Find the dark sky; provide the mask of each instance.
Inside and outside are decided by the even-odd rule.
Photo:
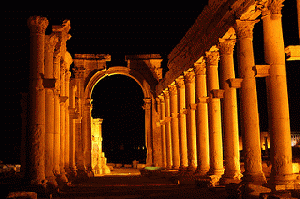
[[[46,34],[51,34],[51,25],[60,25],[64,19],[70,19],[71,23],[70,33],[72,37],[67,43],[68,50],[73,56],[75,53],[112,54],[112,60],[109,66],[125,65],[124,59],[125,55],[134,54],[156,53],[161,54],[164,59],[162,66],[166,72],[167,56],[180,41],[202,10],[207,1],[202,1],[194,11],[112,11],[105,10],[91,11],[5,11],[3,15],[4,28],[4,34],[2,41],[4,45],[2,65],[4,69],[4,90],[4,124],[0,144],[7,148],[6,152],[0,155],[0,159],[15,160],[19,153],[19,148],[21,129],[21,119],[20,92],[27,92],[29,68],[29,30],[26,24],[28,18],[33,15],[40,15],[48,18],[49,24]],[[126,77],[111,76],[111,78],[101,80],[95,88],[94,107],[100,107],[99,112],[94,114],[105,119],[103,126],[104,130],[119,131],[116,125],[109,125],[112,117],[117,121],[123,119],[122,127],[124,131],[140,132],[144,130],[139,125],[129,124],[128,121],[133,121],[137,123],[142,123],[137,118],[141,112],[131,113],[136,109],[141,111],[142,95],[139,86]],[[300,69],[299,62],[288,62],[287,67],[287,75],[290,109],[292,131],[300,131],[298,115],[299,116]],[[284,3],[283,14],[283,25],[285,45],[294,45],[299,44],[296,13],[296,0],[291,0]],[[263,39],[261,21],[255,26],[254,37],[254,43],[256,64],[263,64]],[[264,81],[261,78],[258,82],[258,95],[262,130],[266,130],[267,122]],[[124,111],[114,115],[109,115],[102,107],[109,107],[113,112],[120,107],[130,106],[129,111]],[[117,98],[102,100],[115,94],[111,90],[119,94]],[[133,100],[127,92],[132,92],[131,96],[136,96]],[[122,87],[111,88],[116,86],[115,81]],[[125,122],[129,126],[123,126]],[[120,105],[120,101],[125,104]],[[133,102],[131,106],[127,104]],[[101,102],[97,105],[96,101]]]

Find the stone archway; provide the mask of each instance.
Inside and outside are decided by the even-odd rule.
[[[161,60],[159,55],[151,55],[127,56],[126,58],[128,63],[128,67],[121,66],[117,66],[106,69],[106,62],[110,60],[110,55],[104,55],[76,54],[74,60],[74,69],[73,69],[75,76],[73,84],[77,86],[76,106],[78,107],[79,115],[81,116],[78,120],[76,133],[78,142],[79,149],[76,153],[78,169],[81,169],[91,173],[92,172],[91,161],[91,124],[92,126],[91,113],[92,108],[91,105],[91,95],[94,87],[99,81],[107,76],[116,75],[116,74],[128,76],[137,82],[142,89],[144,95],[145,123],[145,132],[147,152],[147,156],[146,165],[153,165],[153,130],[155,123],[152,119],[155,111],[153,107],[155,100],[155,89],[159,79],[161,70],[160,69],[160,64]]]

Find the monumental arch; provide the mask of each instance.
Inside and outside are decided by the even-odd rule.
[[[299,45],[285,48],[282,31],[281,10],[283,6],[283,0],[243,0],[229,1],[209,0],[208,4],[185,35],[168,56],[168,72],[162,77],[161,57],[156,54],[126,56],[127,67],[116,67],[106,68],[106,62],[110,60],[110,55],[77,54],[72,58],[66,47],[66,43],[69,38],[70,21],[66,20],[62,25],[52,26],[52,35],[44,35],[49,22],[46,18],[35,16],[28,19],[31,41],[29,111],[29,123],[26,130],[28,151],[24,165],[27,176],[31,179],[33,184],[56,184],[57,180],[66,183],[74,177],[82,175],[93,176],[93,169],[91,163],[91,94],[93,87],[99,80],[107,75],[120,74],[133,78],[141,87],[144,93],[145,122],[148,166],[158,166],[167,169],[186,171],[187,175],[207,181],[212,185],[235,183],[266,184],[273,189],[278,190],[299,188],[299,174],[293,174],[292,161],[291,140],[285,66],[285,51],[291,60],[299,60]],[[270,179],[267,183],[262,166],[256,86],[255,78],[266,78],[270,136],[272,169]],[[265,65],[257,65],[254,60],[253,37],[254,25],[262,20]],[[245,171],[241,174],[239,147],[239,129],[241,130],[243,146]],[[233,50],[237,50],[238,74],[234,71]],[[237,90],[239,94],[241,107],[237,109]],[[74,62],[73,76],[71,76],[70,64]],[[221,120],[222,115],[227,116]]]

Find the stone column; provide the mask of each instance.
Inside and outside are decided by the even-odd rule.
[[[238,117],[237,101],[236,90],[241,82],[241,79],[235,79],[234,63],[233,52],[235,44],[235,39],[227,39],[229,40],[219,39],[220,60],[220,64],[221,68],[222,84],[224,89],[223,112],[224,118],[223,116],[224,136],[223,138],[224,146],[225,172],[220,181],[221,182],[226,184],[231,183],[239,183],[242,176],[240,169],[240,163],[239,140]]]
[[[152,117],[151,110],[152,100],[150,99],[144,99],[144,107],[143,107],[145,111],[145,128],[146,142],[147,154],[147,158],[146,162],[147,166],[153,166],[153,155],[152,150],[153,152],[152,143],[152,129],[151,124],[152,126],[152,120],[151,115]]]
[[[54,95],[55,81],[54,76],[53,57],[55,44],[58,42],[58,37],[54,34],[45,36],[45,72],[44,76],[45,98],[45,122],[46,120],[45,127],[45,171],[46,179],[50,186],[57,186],[54,175],[54,161],[53,163],[54,155],[54,107],[55,103],[54,102]]]
[[[70,66],[69,63],[67,63],[65,79],[65,93],[66,97],[65,108],[65,145],[65,169],[68,174],[72,173],[71,172],[70,167],[70,125],[69,108],[69,96],[70,88],[69,90],[70,82],[70,78],[71,74],[69,70]]]
[[[160,121],[161,129],[162,151],[162,167],[165,168],[166,168],[166,138],[165,134],[166,136],[166,132],[165,128],[166,130],[165,119],[165,102],[164,97],[165,96],[161,95],[159,97],[160,102],[161,114],[161,119]]]
[[[206,52],[207,72],[207,84],[209,100],[208,108],[209,114],[209,134],[210,156],[210,168],[209,175],[213,176],[214,180],[218,180],[224,172],[223,163],[222,130],[221,115],[221,111],[220,96],[215,96],[215,91],[219,91],[219,84],[218,67],[219,53],[217,48],[214,48],[212,51]]]
[[[55,49],[54,58],[54,77],[56,81],[55,83],[54,96],[54,147],[53,154],[54,172],[55,176],[60,176],[60,57],[61,59],[60,53],[60,49]]]
[[[259,122],[257,101],[257,97],[255,77],[255,73],[252,66],[255,66],[254,58],[253,45],[252,41],[253,39],[253,30],[254,26],[257,21],[247,21],[237,20],[235,26],[237,37],[237,47],[239,70],[240,77],[243,79],[240,90],[241,116],[241,126],[243,145],[243,150],[245,162],[245,172],[242,174],[244,175],[242,179],[245,182],[261,184],[266,182],[264,174],[262,171],[262,163],[261,156],[260,139]]]
[[[44,63],[44,54],[45,32],[49,22],[46,18],[38,16],[33,16],[28,19],[27,24],[30,30],[30,85],[30,103],[29,107],[30,113],[30,128],[29,132],[30,142],[30,155],[31,153],[29,170],[31,182],[33,184],[45,184],[45,117],[45,90],[43,85]]]
[[[195,75],[194,71],[188,71],[184,73],[184,80],[186,88],[186,104],[187,112],[186,116],[187,130],[187,142],[188,162],[188,170],[191,171],[195,171],[197,167],[197,159],[196,138],[196,128],[195,111],[196,107],[195,100]]]
[[[171,136],[171,132],[170,115],[170,99],[169,92],[167,89],[163,91],[165,100],[165,134],[166,152],[166,169],[172,169],[173,162],[172,159],[172,149]]]
[[[197,147],[197,162],[198,166],[196,171],[197,175],[204,175],[208,172],[210,168],[209,145],[209,137],[208,114],[208,108],[207,103],[208,99],[207,95],[206,74],[206,64],[204,58],[194,64],[195,78],[195,86],[196,94],[195,92],[197,106],[196,115],[196,125]]]
[[[178,170],[180,166],[180,158],[179,139],[179,135],[178,112],[178,103],[177,88],[175,84],[176,83],[173,84],[168,86],[170,95],[170,101],[171,121],[171,127],[172,147],[172,153],[173,165],[173,169],[174,169]]]
[[[84,156],[84,161],[85,171],[88,177],[92,177],[94,176],[92,171],[91,162],[91,121],[92,99],[86,99],[83,109],[83,119],[82,126],[83,124],[82,133],[83,140]]]
[[[269,1],[268,9],[263,10],[263,24],[264,36],[265,58],[266,63],[270,64],[269,75],[266,80],[268,92],[269,126],[271,150],[271,160],[272,166],[270,183],[277,189],[293,188],[293,182],[295,178],[292,167],[292,158],[291,141],[290,124],[289,113],[288,98],[286,77],[285,60],[284,44],[281,15],[282,1],[277,0]]]
[[[69,108],[70,120],[70,156],[70,163],[71,175],[72,177],[76,177],[77,173],[77,171],[75,159],[75,119],[79,118],[78,117],[78,114],[75,105],[75,95],[77,88],[76,84],[75,86],[75,82],[74,78],[71,85],[70,94],[70,104]]]
[[[179,123],[179,131],[180,159],[180,168],[181,170],[185,170],[188,166],[187,149],[187,145],[186,126],[186,115],[185,96],[185,88],[183,76],[181,76],[175,80],[177,86],[178,100],[178,109],[179,115],[178,113]]]

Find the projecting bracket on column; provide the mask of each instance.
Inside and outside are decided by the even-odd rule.
[[[208,103],[209,101],[209,97],[200,97],[197,99],[197,103]]]
[[[243,80],[242,78],[232,78],[227,80],[226,79],[226,83],[228,83],[230,88],[241,88],[241,84]]]
[[[285,52],[288,58],[287,57],[287,61],[289,61],[300,60],[300,45],[291,45],[285,48]]]
[[[255,77],[265,77],[269,76],[270,72],[269,74],[270,65],[255,65],[253,68],[255,72]]]
[[[212,91],[211,89],[212,97],[213,98],[218,98],[219,99],[224,98],[224,90],[222,89],[213,89]]]
[[[189,107],[191,110],[196,110],[197,106],[197,104],[190,104]]]
[[[65,103],[68,98],[67,96],[60,96],[60,102],[64,103],[64,101]]]
[[[44,88],[55,88],[56,79],[43,79],[43,84]]]
[[[69,114],[71,119],[78,119],[79,117],[79,112],[76,111],[76,108],[69,107],[68,110],[69,110]]]

